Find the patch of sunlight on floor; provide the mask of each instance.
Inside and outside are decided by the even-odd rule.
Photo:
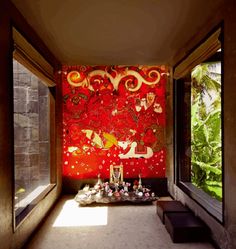
[[[79,207],[77,202],[73,200],[69,200],[65,202],[61,211],[57,217],[53,225],[53,227],[66,227],[85,226],[103,226],[107,225],[108,208],[106,207]]]

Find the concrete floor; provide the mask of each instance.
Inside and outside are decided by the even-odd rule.
[[[135,205],[101,206],[95,206],[79,207],[73,196],[63,196],[41,227],[25,248],[26,249],[102,249],[176,249],[213,249],[214,247],[208,243],[190,243],[174,244],[164,226],[156,214],[156,209],[155,205]]]

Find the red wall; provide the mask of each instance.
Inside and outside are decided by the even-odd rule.
[[[63,97],[63,175],[66,176],[80,179],[85,178],[95,178],[101,172],[101,178],[109,178],[110,164],[117,165],[123,164],[124,172],[124,178],[136,178],[140,172],[143,178],[148,177],[165,177],[165,163],[166,157],[165,134],[165,96],[166,68],[154,66],[76,66],[70,67],[64,66],[62,71]]]

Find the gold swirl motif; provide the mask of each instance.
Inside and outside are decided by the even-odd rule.
[[[133,76],[138,80],[137,86],[135,87],[129,87],[130,79],[127,79],[125,83],[125,86],[129,91],[134,92],[138,90],[139,90],[142,85],[142,83],[149,85],[153,85],[157,84],[160,80],[161,76],[159,72],[156,70],[151,70],[148,74],[149,77],[153,77],[150,75],[154,73],[158,76],[157,77],[154,81],[150,82],[145,80],[140,74],[135,71],[131,70],[128,70],[126,75]]]
[[[126,89],[132,92],[138,91],[142,85],[142,83],[149,85],[153,85],[157,84],[160,80],[161,76],[159,72],[159,71],[153,69],[148,72],[148,76],[151,78],[155,78],[151,75],[155,73],[156,79],[152,81],[151,82],[146,80],[137,72],[133,70],[128,70],[128,67],[126,71],[125,72],[125,76],[124,74],[120,74],[118,73],[114,78],[107,72],[103,70],[95,70],[89,73],[87,77],[86,77],[82,80],[79,72],[77,71],[71,71],[67,76],[67,80],[69,84],[75,87],[79,87],[80,86],[84,87],[88,87],[89,89],[94,90],[90,84],[89,82],[92,77],[98,75],[105,77],[105,76],[109,78],[111,83],[113,84],[114,89],[118,89],[119,84],[122,79],[128,76],[134,76],[137,80],[137,85],[135,86],[129,86],[131,82],[133,81],[129,78],[125,80],[125,85]],[[101,83],[101,79],[95,79],[95,82],[100,83]],[[71,78],[73,74],[74,82]]]
[[[80,73],[77,71],[72,71],[68,73],[67,78],[68,83],[73,86],[76,87],[82,86],[83,87],[88,87],[89,85],[89,84],[86,78],[85,78],[82,80]],[[72,78],[73,76],[73,80]]]

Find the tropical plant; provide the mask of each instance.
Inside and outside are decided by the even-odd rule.
[[[221,83],[220,62],[216,63],[207,63],[196,66],[192,71],[191,75],[192,79],[191,92],[191,166],[192,164],[191,173],[191,180],[193,184],[200,188],[213,197],[221,201],[222,199],[222,154],[221,131]]]

